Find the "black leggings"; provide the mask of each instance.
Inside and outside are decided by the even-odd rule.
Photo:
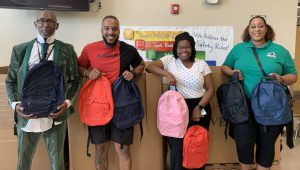
[[[184,170],[186,169],[182,167],[182,163],[183,157],[182,158],[183,150],[183,138],[178,138],[168,137],[168,142],[171,150],[170,161],[171,166],[171,170]],[[209,104],[204,108],[207,113],[204,117],[201,117],[200,121],[192,121],[191,119],[193,110],[197,105],[200,102],[201,98],[197,98],[193,99],[186,99],[186,102],[188,106],[189,112],[189,122],[188,127],[192,126],[193,125],[199,125],[203,127],[208,130],[209,128],[211,118],[212,114],[210,105]],[[205,164],[203,167],[196,169],[199,170],[205,170]]]
[[[275,154],[275,144],[276,140],[282,131],[283,129],[283,125],[268,126],[266,127],[256,122],[254,116],[253,110],[251,108],[251,104],[250,100],[247,100],[248,107],[249,109],[250,121],[244,124],[232,125],[233,133],[236,144],[237,153],[240,162],[244,164],[252,164],[254,161],[254,149],[256,144],[255,160],[258,164],[262,166],[267,168],[272,166]],[[267,130],[264,129],[267,128]]]

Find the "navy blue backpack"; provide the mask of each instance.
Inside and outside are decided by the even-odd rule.
[[[144,116],[144,111],[141,98],[140,92],[137,86],[134,81],[128,81],[123,78],[123,76],[119,76],[121,77],[113,83],[113,89],[114,111],[114,115],[112,120],[115,126],[120,129],[125,129],[133,126],[141,122]]]
[[[60,69],[59,66],[52,61],[42,61],[31,68],[27,73],[24,83],[22,91],[21,104],[24,109],[22,114],[33,114],[38,117],[48,117],[49,113],[53,113],[58,112],[57,107],[63,103],[65,99],[64,92],[64,79],[63,74]]]
[[[252,48],[253,54],[254,54],[260,69],[264,76],[258,84],[256,84],[252,90],[251,103],[252,108],[257,122],[263,125],[285,125],[292,121],[292,114],[291,110],[290,99],[287,93],[288,89],[277,81],[273,75],[267,75],[262,66],[255,48]]]
[[[285,87],[283,86],[275,80],[269,80],[263,81],[263,80],[255,86],[252,91],[251,103],[255,118],[257,122],[263,125],[282,125],[286,124],[292,120],[292,116],[291,109],[289,101],[289,99],[287,96]]]

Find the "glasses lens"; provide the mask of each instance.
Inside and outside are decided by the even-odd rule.
[[[52,25],[56,23],[56,21],[51,19],[46,20],[44,19],[40,19],[36,21],[38,22],[38,23],[42,25],[44,25],[46,23],[50,25]]]
[[[191,46],[179,46],[178,45],[177,50],[190,50],[191,48]]]

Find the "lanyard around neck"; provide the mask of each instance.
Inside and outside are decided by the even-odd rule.
[[[45,58],[43,57],[42,59],[40,49],[40,45],[42,45],[42,43],[41,43],[36,40],[38,49],[38,53],[40,61],[47,60],[48,60],[49,56],[50,56],[54,49],[55,44],[54,43],[55,42],[53,42],[47,45],[50,47],[52,44],[54,44],[51,49],[49,53],[48,52],[48,48],[46,52],[46,57]]]

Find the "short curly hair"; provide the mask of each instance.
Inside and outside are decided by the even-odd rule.
[[[187,32],[184,32],[179,34],[175,37],[175,41],[173,47],[173,54],[176,59],[178,58],[177,52],[177,48],[179,41],[185,40],[189,41],[192,49],[192,53],[189,59],[192,61],[195,61],[196,53],[195,45],[195,41],[193,37]]]

